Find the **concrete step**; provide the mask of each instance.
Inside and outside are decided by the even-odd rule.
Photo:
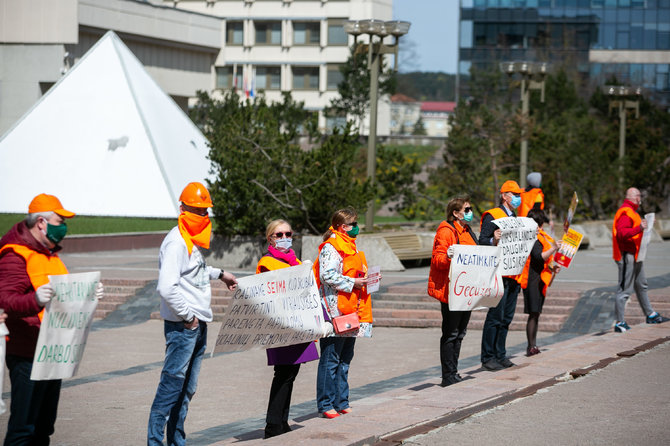
[[[104,288],[105,294],[125,294],[134,293],[143,288],[143,286],[131,285],[118,285],[108,284],[103,281]]]
[[[388,301],[400,301],[407,302],[405,301],[420,302],[437,302],[436,299],[430,296],[424,292],[423,294],[418,294],[414,293],[410,294],[380,293],[375,293],[372,297],[374,302],[379,300]]]
[[[94,315],[94,319],[103,319],[120,306],[136,295],[136,293],[147,285],[151,281],[147,280],[121,279],[107,279],[102,280],[105,290],[105,297],[99,302]]]

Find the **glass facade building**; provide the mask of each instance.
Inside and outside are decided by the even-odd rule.
[[[467,95],[467,79],[471,68],[485,69],[501,61],[520,60],[541,61],[574,67],[592,84],[602,84],[614,74],[620,82],[642,87],[651,99],[663,106],[670,108],[670,0],[461,0],[460,16],[459,61],[460,95]]]

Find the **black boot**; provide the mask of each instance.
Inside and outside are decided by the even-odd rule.
[[[280,435],[284,433],[285,432],[283,426],[280,424],[266,424],[266,426],[264,432],[264,439],[266,439]]]

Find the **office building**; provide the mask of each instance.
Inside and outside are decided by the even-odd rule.
[[[642,87],[645,95],[663,107],[670,107],[670,0],[461,0],[459,50],[459,94],[466,97],[468,93],[467,79],[471,68],[484,69],[501,61],[522,60],[550,62],[555,66],[565,65],[574,68],[593,86],[602,85],[614,75],[620,82]]]
[[[319,126],[324,129],[332,125],[320,112],[338,95],[337,86],[342,79],[339,69],[349,56],[353,38],[345,33],[343,26],[344,21],[365,19],[392,20],[392,0],[179,0],[162,2],[180,10],[186,10],[219,17],[223,20],[221,48],[215,63],[215,77],[211,88],[223,91],[235,88],[243,95],[256,95],[261,89],[269,100],[280,100],[282,92],[290,91],[295,100],[304,102],[307,109],[319,112]],[[384,98],[380,103],[378,114],[378,135],[388,135],[390,115],[388,99]],[[367,134],[369,120],[365,118],[362,133]],[[365,41],[367,37],[361,36],[358,40]]]
[[[197,90],[209,90],[212,85],[212,67],[220,51],[222,22],[219,18],[133,0],[2,0],[0,19],[0,136],[8,130],[109,30],[114,30],[138,58],[155,81],[186,111],[190,97],[195,96]]]

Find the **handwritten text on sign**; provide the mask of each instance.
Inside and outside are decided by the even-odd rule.
[[[494,307],[499,303],[504,291],[501,274],[499,272],[500,248],[489,246],[454,245],[454,254],[451,260],[449,290],[449,310],[454,311],[467,311],[484,307]]]
[[[283,346],[312,341],[322,336],[324,322],[321,301],[312,270],[312,263],[307,261],[301,265],[267,272],[238,279],[238,287],[227,309],[216,343],[213,353],[238,351]]]
[[[501,237],[498,245],[501,249],[500,254],[501,258],[500,271],[503,276],[508,276],[520,274],[522,272],[533,245],[537,238],[537,223],[532,219],[525,217],[504,217],[493,221],[501,230]]]
[[[83,273],[49,276],[55,294],[46,308],[41,325],[34,357],[31,375],[31,380],[46,380],[70,378],[75,375],[82,358],[88,334],[97,304],[97,300],[94,295],[95,288],[100,280],[100,272]]]

